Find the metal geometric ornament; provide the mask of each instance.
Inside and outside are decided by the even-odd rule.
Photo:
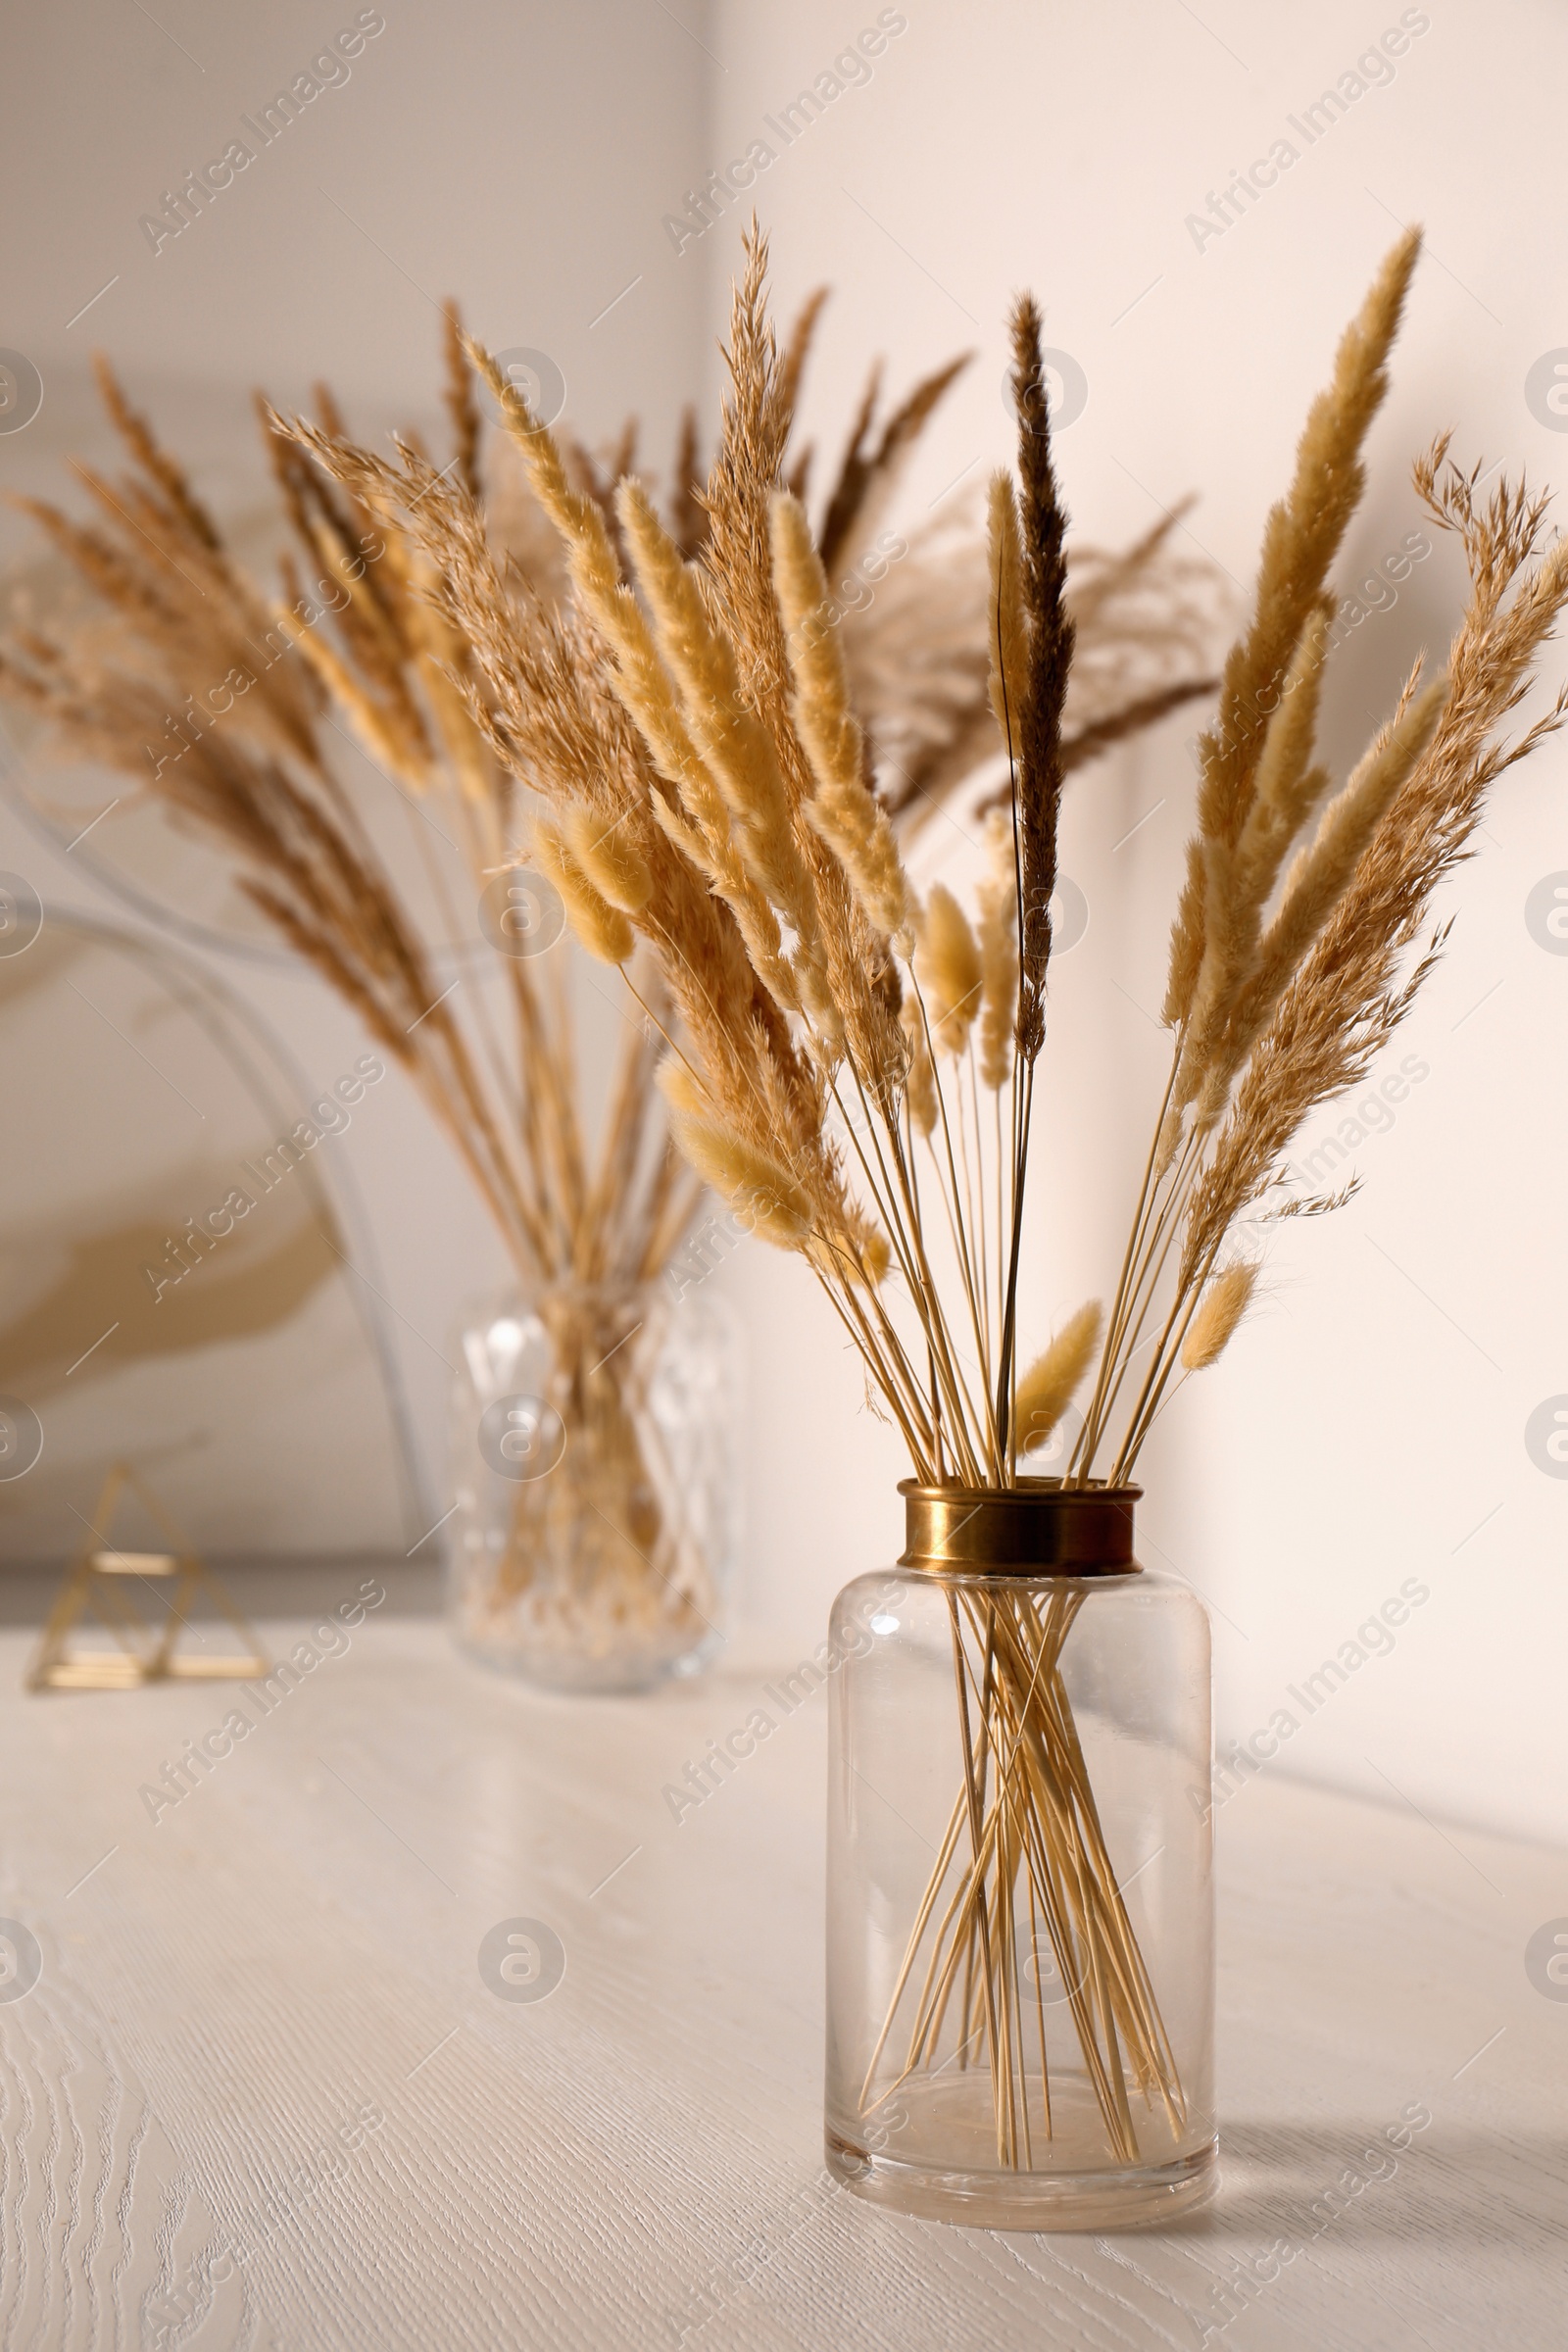
[[[129,1464],[117,1461],[110,1470],[94,1510],[89,1542],[67,1568],[24,1682],[28,1690],[130,1689],[158,1681],[252,1679],[267,1676],[271,1663],[213,1571],[204,1564]],[[246,1646],[246,1655],[180,1654],[176,1646],[195,1596],[205,1592]],[[116,1505],[128,1488],[172,1544],[168,1552],[124,1552],[113,1548],[108,1533]],[[130,1587],[138,1579],[175,1580],[167,1622],[161,1634],[140,1614]],[[119,1647],[70,1653],[71,1637],[89,1611],[113,1634]]]

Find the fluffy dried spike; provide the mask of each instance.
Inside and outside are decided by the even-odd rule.
[[[915,1132],[929,1138],[936,1126],[939,1108],[935,1075],[918,1000],[912,992],[906,992],[901,1009],[901,1021],[907,1042],[909,1058],[906,1082],[906,1096],[910,1116]]]
[[[878,1290],[892,1263],[891,1250],[884,1237],[875,1231],[856,1234],[845,1231],[832,1242],[816,1236],[808,1246],[806,1253],[819,1270],[842,1280],[846,1278],[868,1290]]]
[[[560,446],[547,426],[535,417],[522,391],[503,374],[491,355],[466,335],[462,347],[499,404],[507,432],[520,453],[532,492],[565,542],[572,580],[623,659],[627,658],[616,623],[616,600],[621,591],[618,565],[602,512],[592,499],[571,487]]]
[[[273,607],[273,625],[298,650],[311,670],[338,704],[360,743],[371,760],[399,778],[416,794],[424,792],[429,780],[427,764],[391,716],[361,687],[354,673],[320,632],[308,628],[289,606]]]
[[[963,1051],[982,1003],[982,968],[979,949],[965,913],[950,890],[939,881],[933,885],[926,904],[915,959],[915,971],[924,999],[936,1048],[945,1054],[957,1055]]]
[[[1008,816],[997,809],[987,819],[987,836],[992,871],[979,890],[979,948],[982,977],[982,1007],[980,1019],[980,1073],[985,1084],[996,1091],[1004,1086],[1012,1072],[1018,991],[1017,896],[1012,830]]]
[[[788,637],[791,668],[796,688],[792,713],[818,789],[804,810],[809,823],[838,857],[872,924],[905,955],[910,950],[908,888],[890,821],[865,785],[865,741],[850,708],[841,644],[825,616],[828,606],[827,583],[803,507],[786,493],[771,502],[773,579]]]
[[[1420,245],[1420,231],[1410,230],[1391,249],[1359,311],[1339,343],[1331,384],[1314,400],[1299,441],[1291,490],[1271,512],[1265,529],[1252,620],[1226,659],[1217,721],[1200,741],[1200,836],[1236,846],[1252,804],[1259,755],[1280,685],[1311,608],[1323,598],[1328,572],[1365,485],[1360,448],[1388,386],[1386,366]],[[1173,932],[1166,1005],[1172,1026],[1186,1020],[1202,958],[1206,907],[1185,891]]]
[[[627,837],[624,824],[610,823],[591,808],[578,805],[567,811],[566,835],[572,858],[610,906],[632,917],[645,911],[653,892],[653,878],[645,859]]]
[[[1160,1015],[1163,1026],[1178,1028],[1188,1016],[1204,954],[1204,921],[1205,865],[1202,840],[1196,835],[1187,842],[1186,871],[1172,927],[1168,978]]]
[[[753,878],[796,930],[808,966],[819,963],[817,910],[810,881],[791,828],[788,797],[772,738],[743,695],[731,644],[710,619],[695,572],[661,523],[641,483],[628,477],[617,491],[617,512],[639,583],[655,620],[661,654],[683,696],[687,725],[737,827],[739,852]]]
[[[1326,785],[1325,771],[1310,767],[1331,613],[1326,600],[1308,615],[1292,661],[1279,705],[1270,721],[1259,760],[1255,798],[1236,853],[1237,889],[1245,901],[1260,906],[1270,895],[1285,854]]]
[[[633,953],[636,939],[626,915],[603,897],[570,852],[564,837],[552,826],[542,823],[534,828],[534,856],[540,869],[561,895],[573,931],[588,952],[609,964],[624,964]]]
[[[184,526],[208,553],[222,560],[220,537],[207,510],[194,495],[184,470],[157,440],[145,418],[132,410],[107,357],[101,352],[94,354],[91,363],[101,397],[114,424],[135,459],[156,482]]]
[[[1430,743],[1446,704],[1450,684],[1445,676],[1421,692],[1407,697],[1399,712],[1369,747],[1340,794],[1325,810],[1312,846],[1299,853],[1286,880],[1286,906],[1299,894],[1309,899],[1331,889],[1337,898],[1343,879],[1348,879],[1383,813]]]
[[[1326,601],[1308,612],[1262,743],[1252,806],[1238,843],[1219,831],[1201,837],[1203,877],[1202,963],[1191,1001],[1176,1104],[1185,1108],[1212,1064],[1225,1024],[1255,962],[1263,905],[1273,888],[1283,857],[1327,782],[1324,771],[1308,767],[1314,737],[1318,692],[1326,651],[1329,612]]]
[[[666,1102],[671,1130],[678,1147],[696,1171],[757,1236],[778,1248],[801,1249],[811,1239],[812,1217],[808,1197],[778,1162],[692,1107],[703,1100],[685,1064],[668,1058],[660,1066],[659,1083]]]
[[[1162,1123],[1156,1145],[1152,1177],[1156,1184],[1164,1179],[1175,1159],[1183,1138],[1185,1121],[1182,1111],[1173,1108],[1166,1113]]]
[[[1048,1348],[1018,1380],[1016,1395],[1016,1427],[1020,1454],[1034,1450],[1050,1438],[1085,1377],[1100,1342],[1103,1311],[1099,1301],[1088,1301],[1069,1318]]]
[[[992,477],[989,496],[988,530],[990,585],[989,619],[991,705],[1000,731],[1011,757],[1017,758],[1020,725],[1028,675],[1028,626],[1023,598],[1022,552],[1016,501],[1010,477],[1001,468]]]
[[[1192,1321],[1180,1352],[1181,1364],[1190,1372],[1211,1366],[1224,1349],[1250,1302],[1258,1272],[1257,1263],[1234,1262],[1213,1279]]]
[[[874,524],[884,513],[909,450],[918,439],[930,416],[970,355],[961,355],[917,383],[885,422],[873,448],[870,444],[871,425],[880,389],[881,364],[875,365],[841,466],[840,473],[822,518],[819,546],[825,569],[832,570],[865,545]]]
[[[880,1287],[891,1266],[892,1256],[890,1246],[883,1235],[874,1231],[864,1235],[859,1244],[859,1270],[868,1286],[873,1289]]]
[[[1358,863],[1387,810],[1431,742],[1449,697],[1446,678],[1419,694],[1407,695],[1396,716],[1377,737],[1339,795],[1324,811],[1312,846],[1299,852],[1288,875],[1279,911],[1258,947],[1255,965],[1242,992],[1227,1034],[1197,1070],[1193,1094],[1201,1091],[1199,1118],[1205,1127],[1213,1124],[1225,1106],[1231,1082],[1301,961],[1351,882]]]
[[[669,1107],[701,1121],[711,1121],[711,1105],[692,1065],[681,1055],[670,1052],[659,1064],[656,1075],[658,1085]]]
[[[828,298],[829,287],[822,285],[815,288],[807,298],[795,321],[780,365],[779,377],[779,397],[787,414],[793,416],[803,375],[819,315]]]

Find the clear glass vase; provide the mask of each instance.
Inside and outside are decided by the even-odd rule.
[[[728,1310],[705,1291],[676,1298],[669,1285],[558,1286],[525,1302],[513,1297],[468,1319],[460,1335],[462,1362],[452,1400],[452,1465],[456,1509],[448,1535],[448,1613],[454,1637],[468,1653],[543,1685],[578,1690],[631,1690],[700,1669],[718,1644],[738,1530],[737,1463],[738,1351]]]
[[[909,1540],[899,1568],[858,1578],[840,1594],[833,1616],[827,1933],[826,2159],[857,2193],[912,2214],[1004,2229],[1101,2230],[1168,2220],[1207,2199],[1214,2182],[1210,1647],[1206,1612],[1185,1585],[1139,1570],[1131,1550],[1134,1491],[1071,1490],[1044,1480],[1007,1493],[906,1486]]]

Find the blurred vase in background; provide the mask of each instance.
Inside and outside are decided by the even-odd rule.
[[[451,1422],[454,1515],[448,1526],[448,1611],[455,1638],[469,1654],[540,1684],[574,1690],[634,1690],[700,1670],[719,1644],[738,1534],[737,1447],[739,1350],[729,1310],[704,1288],[679,1298],[666,1280],[637,1285],[552,1285],[528,1299],[513,1293],[465,1322]]]

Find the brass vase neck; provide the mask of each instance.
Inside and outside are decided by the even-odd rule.
[[[906,1510],[906,1543],[899,1564],[934,1573],[1037,1576],[1088,1576],[1138,1572],[1133,1546],[1135,1505],[1142,1494],[1141,1488],[1065,1488],[1057,1481],[1027,1480],[1008,1490],[950,1486],[928,1487],[909,1479],[899,1484]]]

